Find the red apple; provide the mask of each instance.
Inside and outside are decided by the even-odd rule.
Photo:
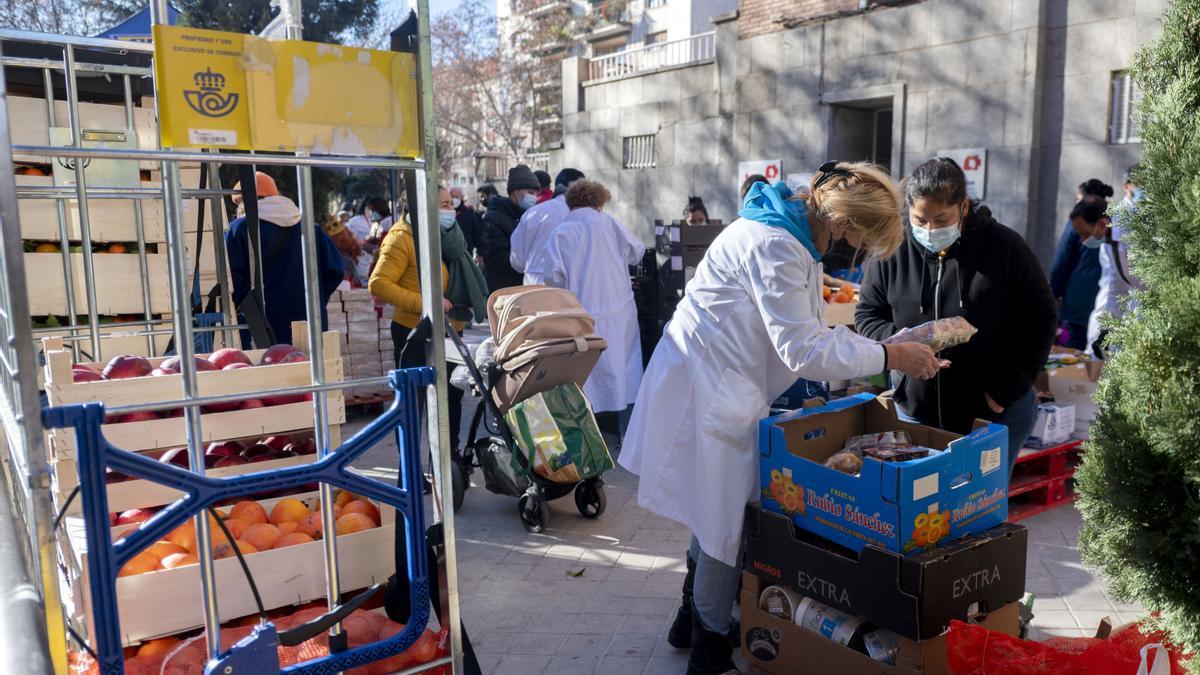
[[[212,363],[215,369],[225,369],[234,364],[252,365],[251,359],[240,350],[233,348],[222,348],[209,355],[208,361]]]
[[[110,360],[101,374],[104,379],[122,379],[146,376],[151,372],[152,367],[148,360],[141,356],[129,355],[120,355]]]
[[[293,442],[292,437],[288,435],[274,435],[276,436],[267,437],[259,440],[259,443],[269,446],[275,450],[282,450],[284,449]]]
[[[115,524],[120,525],[134,524],[146,521],[153,515],[153,511],[146,509],[134,509],[123,512],[119,515]]]
[[[164,417],[169,418],[178,418],[184,416],[184,410],[181,408],[177,408],[164,411]]]
[[[220,369],[222,370],[233,370],[251,367],[254,367],[250,364],[235,362],[236,363],[231,363]]]
[[[304,438],[297,441],[291,448],[294,451],[301,455],[312,455],[317,454],[317,447],[314,438]]]
[[[297,456],[300,454],[295,451],[290,449],[285,449],[283,450],[275,451],[270,455],[272,459],[278,459]]]
[[[158,414],[150,411],[140,411],[121,415],[112,415],[106,416],[105,424],[113,424],[150,421],[158,419]]]
[[[190,468],[188,449],[184,447],[168,449],[159,459],[158,462],[173,464],[182,468],[186,469]]]
[[[240,456],[231,456],[227,457],[223,457],[214,464],[214,468],[222,468],[247,464],[248,460]]]
[[[270,461],[276,458],[269,454],[262,454],[253,456],[247,459],[247,463],[257,463],[266,461]]]
[[[77,367],[72,369],[73,382],[77,383],[82,382],[104,381],[104,378],[100,374],[88,369],[80,368]]]
[[[116,525],[116,521],[118,517],[116,513],[110,513],[110,527],[114,526]]]
[[[309,360],[308,356],[306,353],[299,351],[294,351],[283,357],[278,363],[293,363],[308,362]]]
[[[129,476],[118,472],[113,471],[110,469],[106,469],[105,478],[107,484],[122,482],[129,480]]]
[[[261,443],[257,443],[244,449],[239,455],[247,459],[261,455],[271,455],[275,450],[270,446]]]
[[[238,455],[245,450],[245,445],[240,441],[233,440],[210,444],[206,450],[206,455],[215,455],[221,457]]]
[[[258,399],[249,399],[242,402],[239,409],[244,410],[261,408],[266,407],[262,400]]]
[[[292,345],[286,344],[278,344],[266,349],[258,365],[269,365],[281,362],[282,359],[292,353],[297,351]]]
[[[173,356],[160,363],[157,369],[165,372],[161,374],[177,374],[181,372],[180,367],[180,358],[177,356]],[[214,371],[218,369],[213,363],[199,357],[194,357],[194,363],[198,372]]]

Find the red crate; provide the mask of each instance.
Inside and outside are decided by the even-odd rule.
[[[1082,441],[1071,441],[1064,444],[1040,450],[1025,449],[1017,459],[1009,485],[1009,522],[1015,522],[1074,500],[1073,481],[1075,470],[1080,460],[1082,449]]]

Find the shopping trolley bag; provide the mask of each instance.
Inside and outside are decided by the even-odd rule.
[[[505,419],[519,447],[514,453],[513,469],[525,475],[531,470],[543,477],[556,482],[571,483],[598,476],[612,468],[614,464],[587,399],[577,384],[570,382],[532,396],[514,405],[505,415]],[[521,462],[516,452],[522,453],[527,461]]]

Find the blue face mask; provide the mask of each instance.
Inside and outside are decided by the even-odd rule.
[[[1134,203],[1141,202],[1145,197],[1145,190],[1141,188],[1135,188],[1134,190],[1133,199]]]
[[[1101,248],[1103,244],[1102,240],[1098,239],[1089,236],[1089,237],[1081,241],[1082,246],[1089,249],[1097,249]]]
[[[440,227],[444,230],[449,230],[455,225],[456,221],[455,212],[452,210],[439,210],[438,215],[438,220]]]
[[[937,253],[946,249],[960,238],[961,223],[952,226],[930,229],[911,223],[911,229],[914,239],[923,247],[932,253]]]
[[[531,208],[537,204],[537,198],[535,194],[526,193],[522,198],[520,202],[521,208],[527,209]]]

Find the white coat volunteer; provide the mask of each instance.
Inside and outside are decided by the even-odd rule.
[[[591,206],[573,209],[549,235],[526,269],[525,284],[543,284],[569,290],[577,295],[583,307],[596,320],[596,332],[609,344],[582,388],[595,412],[622,411],[634,402],[642,376],[642,358],[636,310],[628,268],[640,260],[646,248],[611,216]]]
[[[845,379],[882,373],[888,366],[929,378],[938,370],[938,361],[928,347],[913,344],[896,351],[840,327],[833,329],[824,326],[820,256],[835,239],[843,238],[878,255],[891,255],[902,239],[899,192],[888,176],[872,165],[827,163],[816,176],[810,202],[788,201],[789,189],[758,182],[748,191],[739,217],[718,236],[699,265],[647,368],[618,461],[639,476],[638,505],[688,526],[694,535],[680,613],[667,638],[674,647],[692,647],[688,673],[723,673],[732,667],[729,620],[739,575],[738,557],[745,505],[757,496],[759,471],[758,422],[769,413],[769,403],[802,377],[814,380]]]
[[[565,193],[571,184],[585,177],[583,173],[571,168],[565,168],[557,174],[555,181],[556,197],[528,209],[521,217],[510,239],[510,264],[515,271],[524,273],[528,265],[545,244],[550,234],[571,210],[567,203]],[[526,274],[524,284],[529,285],[534,284]]]

